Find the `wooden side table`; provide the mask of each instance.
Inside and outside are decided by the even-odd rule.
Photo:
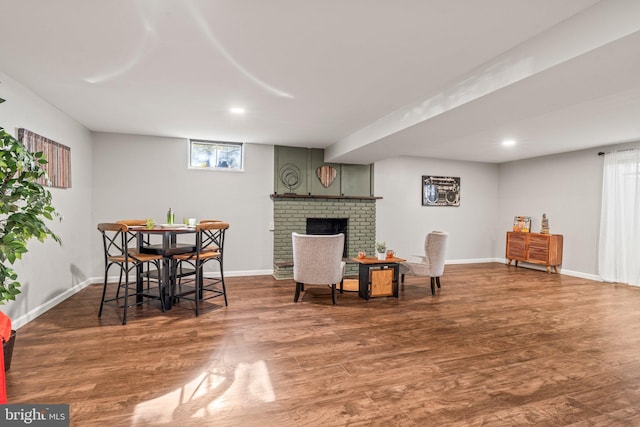
[[[361,298],[368,300],[372,297],[385,296],[392,296],[398,299],[399,267],[399,263],[405,261],[405,259],[394,257],[387,258],[383,260],[371,257],[365,258],[351,258],[359,264],[359,274],[358,291]]]

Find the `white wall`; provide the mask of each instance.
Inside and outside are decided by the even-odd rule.
[[[46,310],[74,293],[88,282],[88,278],[91,273],[91,258],[87,250],[87,243],[91,241],[92,234],[90,225],[91,187],[91,136],[88,130],[4,74],[0,73],[0,97],[7,100],[0,105],[0,126],[15,136],[18,128],[26,128],[50,139],[71,147],[72,185],[70,189],[50,189],[53,196],[53,204],[63,217],[63,221],[50,223],[50,228],[62,238],[62,247],[50,240],[44,243],[34,240],[28,244],[29,251],[22,260],[16,262],[15,267],[22,285],[22,292],[17,299],[2,306],[1,310],[12,318],[14,328],[18,328]]]
[[[532,232],[540,231],[542,213],[546,213],[550,223],[551,233],[562,234],[564,238],[562,273],[598,280],[597,257],[601,197],[603,157],[596,154],[603,148],[587,150],[493,165],[478,163],[446,161],[433,159],[395,158],[375,163],[375,194],[384,198],[377,202],[377,240],[386,240],[390,248],[395,249],[399,256],[421,253],[423,236],[430,230],[439,229],[449,231],[450,237],[446,258],[448,263],[480,261],[504,260],[506,232],[512,229],[514,215],[527,215],[532,217]],[[421,207],[421,175],[461,176],[461,207]],[[604,148],[608,150],[640,145],[639,142]],[[538,268],[533,265],[523,264],[531,268]]]
[[[245,159],[244,172],[191,170],[187,169],[188,151],[188,140],[179,138],[169,138],[103,133],[94,133],[93,172],[92,234],[93,276],[101,277],[103,265],[101,241],[94,224],[125,219],[141,219],[152,217],[159,223],[165,223],[168,209],[173,208],[177,222],[186,216],[201,219],[220,219],[230,223],[225,243],[225,275],[270,274],[272,270],[273,236],[268,230],[273,214],[273,203],[269,196],[273,191],[273,145],[245,144]]]
[[[532,215],[532,231],[539,231],[541,217],[544,212],[549,219],[551,233],[562,234],[564,242],[562,273],[599,280],[597,261],[601,203],[603,156],[597,156],[598,151],[608,151],[630,147],[639,147],[640,143],[632,142],[619,145],[580,151],[501,164],[499,168],[499,198],[500,226],[506,230],[510,228],[515,215]],[[498,255],[504,257],[505,243],[504,238],[498,250]]]
[[[498,186],[498,166],[491,164],[440,160],[432,159],[400,157],[374,163],[375,195],[383,198],[377,202],[377,241],[386,240],[388,248],[394,249],[399,257],[424,253],[424,236],[432,230],[441,230],[450,232],[448,243],[446,259],[448,263],[479,262],[492,260],[496,252],[496,230],[498,210],[497,190]],[[423,175],[461,177],[460,207],[432,207],[422,206],[422,187],[421,180]]]
[[[377,204],[377,240],[385,240],[400,256],[421,253],[423,236],[430,230],[439,229],[449,231],[450,237],[446,258],[448,263],[479,261],[504,260],[506,232],[512,228],[514,215],[527,215],[532,217],[532,231],[539,231],[542,214],[547,213],[552,233],[564,234],[563,262],[560,272],[597,280],[597,256],[600,210],[603,156],[597,156],[598,148],[495,165],[416,158],[395,158],[375,163],[375,195],[384,197]],[[461,176],[461,207],[421,207],[421,175]]]
[[[540,232],[542,214],[546,213],[549,220],[550,233],[563,235],[563,262],[561,268],[565,273],[597,279],[597,253],[600,213],[603,157],[597,155],[598,150],[595,149],[500,164],[499,170],[499,227],[505,231],[512,228],[514,215],[526,215],[532,217],[532,231]],[[506,240],[503,236],[496,256],[504,257]]]

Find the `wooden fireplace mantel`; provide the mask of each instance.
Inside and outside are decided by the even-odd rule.
[[[270,195],[271,200],[282,199],[344,199],[371,200],[375,200],[382,199],[382,197],[372,196],[345,196],[323,195],[309,195],[293,194],[283,193],[279,194],[275,193]]]

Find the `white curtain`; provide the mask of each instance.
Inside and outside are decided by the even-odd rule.
[[[612,152],[605,155],[603,180],[601,218],[599,248],[599,274],[604,281],[625,283],[640,287],[640,150],[632,149]]]

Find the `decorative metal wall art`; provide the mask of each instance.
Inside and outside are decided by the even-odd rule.
[[[295,189],[299,187],[302,181],[301,172],[298,166],[292,163],[285,163],[280,169],[279,174],[279,178],[282,184],[288,188],[290,193],[293,193]]]
[[[422,176],[422,206],[460,206],[460,177]]]

